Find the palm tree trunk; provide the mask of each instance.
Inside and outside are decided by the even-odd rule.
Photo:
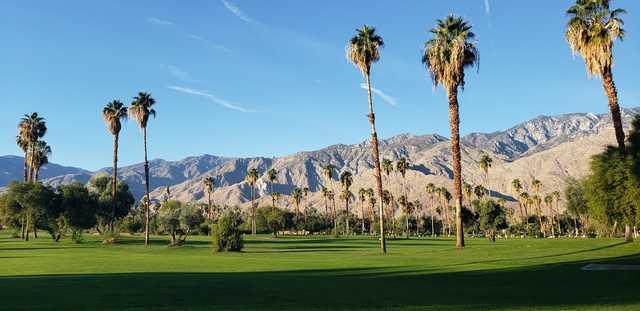
[[[112,191],[112,214],[110,226],[111,232],[113,232],[116,215],[117,203],[117,169],[118,155],[119,137],[119,133],[114,134],[114,139],[113,168]]]
[[[632,227],[628,224],[625,224],[625,242],[633,242],[633,240],[634,240]]]
[[[461,185],[462,181],[461,174],[461,158],[459,138],[459,125],[460,121],[459,116],[459,108],[457,96],[457,85],[450,88],[448,93],[451,134],[451,139],[452,163],[454,174],[454,197],[456,208],[456,247],[461,248],[465,247],[462,218],[462,196]]]
[[[28,153],[29,152],[25,151],[24,162],[24,181],[27,182],[28,180]]]
[[[364,202],[361,201],[360,203],[361,207],[361,216],[362,221],[361,225],[362,229],[361,230],[361,234],[364,235],[365,233],[365,209]]]
[[[145,218],[145,246],[148,246],[150,243],[149,235],[150,211],[150,204],[151,206],[149,191],[149,166],[148,162],[147,139],[147,130],[145,126],[143,129],[144,150],[144,154],[145,186],[146,195]]]
[[[624,153],[625,145],[625,135],[623,130],[623,126],[621,117],[620,108],[618,104],[618,98],[617,91],[612,75],[611,68],[608,68],[602,75],[604,88],[608,98],[608,102],[611,115],[614,126],[615,134],[618,146]]]
[[[371,85],[369,72],[365,73],[367,85],[368,95],[368,103],[369,113],[368,117],[371,128],[371,134],[372,152],[374,160],[374,164],[375,168],[374,175],[376,182],[377,193],[379,202],[380,234],[380,246],[382,254],[386,254],[386,245],[384,223],[384,211],[382,181],[381,167],[379,153],[378,139],[375,124],[375,116],[373,108]]]
[[[349,200],[348,196],[345,200],[346,220],[346,234],[348,237],[349,233]]]
[[[29,241],[29,237],[30,231],[29,232],[30,218],[28,214],[27,213],[26,220],[26,224],[25,229],[26,233],[25,237],[25,241]]]
[[[256,230],[255,211],[255,186],[253,183],[251,186],[251,215],[252,235],[256,236]]]

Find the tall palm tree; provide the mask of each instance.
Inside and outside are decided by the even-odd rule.
[[[367,191],[367,196],[369,204],[369,213],[368,213],[370,217],[370,233],[374,235],[375,229],[374,225],[375,221],[375,212],[374,207],[375,209],[376,199],[375,192],[372,188],[368,188]],[[383,192],[383,196],[380,200],[384,200],[384,194]]]
[[[428,183],[425,188],[425,190],[427,194],[431,208],[431,229],[432,237],[435,237],[435,231],[434,220],[435,212],[434,195],[436,188],[434,184],[432,183]]]
[[[349,235],[349,203],[351,195],[350,188],[352,186],[353,182],[353,177],[352,173],[348,171],[345,171],[341,173],[340,177],[340,181],[343,189],[344,195],[345,204],[346,218],[346,234]]]
[[[328,202],[327,203],[329,191],[327,187],[323,186],[321,188],[321,193],[324,200],[325,206],[325,213],[327,217],[330,217]]]
[[[553,212],[553,207],[552,205],[554,200],[552,195],[548,194],[550,195],[546,195],[543,200],[546,206],[549,211],[549,217],[551,221],[551,223],[550,224],[552,237],[555,237],[554,217]]]
[[[212,205],[212,201],[211,197],[215,189],[215,182],[214,177],[210,176],[203,179],[203,184],[208,196],[208,212],[209,210],[208,217],[210,221],[212,218],[212,210],[213,206]]]
[[[333,181],[334,171],[336,167],[330,163],[322,167],[323,173],[324,176],[326,180],[326,184],[327,188],[331,187],[332,189]],[[335,212],[335,210],[333,214],[332,212],[332,221],[335,227],[336,225]],[[335,194],[335,189],[333,189],[329,190],[331,191]]]
[[[474,192],[473,191],[473,186],[470,184],[465,182],[462,187],[462,191],[464,199],[466,200],[469,207],[472,208],[471,203],[472,197]]]
[[[390,181],[390,177],[389,179],[390,173],[394,171],[393,163],[390,159],[384,158],[383,158],[381,166],[384,173],[385,173],[388,184]]]
[[[302,192],[304,200],[304,222],[306,226],[307,220],[307,214],[309,206],[308,196],[309,194],[309,189],[308,187],[304,187],[303,189],[302,187]]]
[[[408,196],[407,194],[406,179],[406,173],[409,167],[409,165],[407,159],[403,157],[402,157],[397,161],[396,166],[396,171],[398,171],[399,172],[401,176],[403,181],[402,190],[403,195]]]
[[[541,232],[546,236],[544,225],[542,222],[541,214],[541,210],[542,198],[537,194],[536,194],[531,197],[532,202],[535,207],[537,220],[540,227]]]
[[[250,185],[251,189],[251,221],[252,235],[256,235],[256,219],[255,192],[255,187],[259,174],[256,168],[250,168],[247,172],[245,177],[245,181]]]
[[[542,186],[542,182],[534,177],[532,180],[531,185],[532,189],[534,194],[539,194],[540,190]]]
[[[356,30],[356,35],[350,39],[347,49],[347,57],[362,73],[367,84],[368,96],[368,118],[371,128],[371,142],[372,152],[375,170],[374,174],[376,181],[377,196],[381,198],[383,192],[382,185],[381,166],[379,154],[378,138],[375,123],[375,115],[374,113],[370,77],[372,64],[376,62],[380,59],[380,50],[384,45],[382,37],[377,34],[375,28],[365,25],[361,28]],[[383,201],[379,199],[380,234],[381,252],[386,254],[386,244],[384,228],[384,210]]]
[[[408,240],[409,238],[409,201],[405,195],[401,195],[398,199],[398,203],[402,208],[402,212],[404,213],[405,217],[405,235]]]
[[[33,180],[34,182],[32,174],[33,161],[32,157],[33,151],[38,140],[46,135],[47,129],[45,119],[41,117],[35,111],[31,114],[25,114],[18,124],[18,133],[16,141],[19,147],[25,151],[24,180],[28,182]]]
[[[137,96],[134,97],[128,112],[131,118],[135,119],[139,126],[143,130],[144,152],[145,187],[145,195],[147,204],[145,204],[145,246],[148,246],[150,242],[149,237],[149,231],[150,209],[151,202],[149,192],[150,185],[149,184],[149,167],[148,160],[147,137],[147,128],[149,119],[152,115],[155,119],[156,112],[153,108],[156,102],[150,93],[140,92]]]
[[[529,201],[531,198],[528,192],[523,192],[519,194],[519,200],[521,203],[524,210],[525,219],[525,223],[527,221],[526,219],[529,215],[528,211]]]
[[[624,22],[621,15],[627,12],[622,9],[610,9],[610,0],[576,0],[575,4],[568,9],[569,20],[565,33],[565,37],[574,54],[580,54],[584,59],[588,75],[600,77],[603,82],[604,89],[608,98],[609,108],[614,126],[616,139],[620,149],[624,151],[625,139],[619,105],[617,91],[613,78],[612,70],[613,62],[613,47],[615,40],[624,38],[625,32],[623,28]]]
[[[296,207],[295,216],[295,222],[297,226],[299,219],[300,209],[299,207],[301,202],[303,198],[303,194],[300,188],[296,187],[292,190],[291,195],[291,197],[292,201]]]
[[[511,187],[512,189],[515,193],[514,197],[517,201],[522,222],[523,228],[524,229],[525,216],[523,212],[523,209],[522,202],[520,199],[520,194],[523,188],[522,184],[520,180],[520,179],[515,178],[517,179],[513,179],[511,183]]]
[[[128,115],[128,110],[121,101],[113,100],[104,107],[102,111],[102,116],[109,130],[113,137],[113,160],[112,185],[112,212],[110,226],[111,231],[113,231],[116,214],[117,202],[117,172],[119,137],[122,126],[121,121],[126,120]]]
[[[33,182],[37,182],[39,178],[39,174],[40,168],[44,165],[48,163],[48,158],[52,151],[51,147],[43,140],[38,140],[35,144],[32,150],[32,171],[31,176],[33,176]]]
[[[489,177],[489,170],[492,166],[493,159],[488,155],[483,153],[479,161],[479,166],[481,170],[484,174],[485,182],[485,186],[487,190],[490,188]]]
[[[331,190],[329,190],[327,194],[328,199],[332,202],[332,214],[333,219],[334,233],[337,234],[337,223],[336,221],[337,217],[336,213],[337,215],[335,200],[335,192]]]
[[[451,218],[449,212],[450,214],[450,205],[449,205],[452,198],[452,196],[450,192],[446,188],[442,187],[441,190],[442,199],[443,203],[443,208],[445,211],[445,217],[447,218],[448,228],[448,235],[452,234],[451,233],[451,227],[450,220]]]
[[[561,195],[559,191],[553,191],[551,195],[553,199],[555,206],[554,213],[556,218],[557,217],[558,217],[557,222],[558,231],[558,235],[561,235],[562,233],[560,222],[560,218],[558,216],[558,206],[560,199]]]
[[[365,204],[367,197],[367,192],[364,188],[360,188],[358,191],[358,200],[360,204],[361,210],[361,220],[362,220],[361,224],[362,228],[361,227],[361,232],[364,236],[365,228]]]
[[[275,168],[272,168],[267,171],[267,178],[270,184],[270,190],[272,201],[272,207],[275,207],[275,199],[273,195],[274,192],[275,194],[274,187],[274,182],[275,182],[277,178],[278,172]]]
[[[456,207],[456,248],[464,248],[464,242],[462,216],[462,197],[461,188],[462,184],[461,167],[461,159],[459,139],[459,116],[458,89],[465,87],[465,69],[476,65],[479,61],[479,53],[474,39],[475,35],[471,30],[471,26],[462,18],[451,15],[443,20],[438,20],[436,27],[430,30],[434,37],[426,42],[422,60],[429,72],[435,86],[443,85],[448,94],[451,136],[452,163],[454,174],[454,195]]]

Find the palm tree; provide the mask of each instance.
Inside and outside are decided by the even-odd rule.
[[[345,202],[346,220],[346,234],[349,235],[349,201],[351,196],[350,187],[352,186],[353,182],[353,177],[352,173],[348,171],[345,171],[341,173],[340,177],[340,181],[343,188],[344,198]]]
[[[376,199],[375,192],[372,188],[368,188],[367,191],[367,196],[369,203],[370,228],[370,232],[372,235],[375,231],[374,225],[375,219],[375,212],[374,208],[376,203]],[[384,200],[384,194],[383,192],[383,196],[380,200]]]
[[[558,210],[558,206],[560,199],[561,195],[559,191],[553,191],[551,195],[553,199],[555,205],[554,214],[557,218],[558,217],[557,222],[558,231],[558,235],[561,235],[562,233],[561,227],[560,224],[560,220],[558,216]]]
[[[322,196],[324,200],[325,206],[325,214],[328,216],[326,217],[330,217],[328,204],[327,200],[328,200],[329,189],[324,186],[322,186],[321,191]]]
[[[524,209],[525,221],[527,221],[526,219],[529,215],[528,211],[529,201],[531,199],[529,193],[525,192],[523,192],[519,194],[519,201],[521,202],[522,206]]]
[[[447,233],[450,237],[451,232],[450,215],[449,216],[450,209],[449,204],[452,198],[451,194],[446,188],[442,187],[441,189],[441,193],[443,204],[443,208],[445,211],[445,216],[447,219],[448,229],[448,233]]]
[[[104,107],[102,111],[102,115],[104,120],[107,125],[109,131],[113,136],[113,155],[112,190],[112,212],[110,225],[112,232],[116,216],[117,200],[116,196],[117,194],[117,172],[119,137],[120,132],[122,128],[121,121],[127,119],[128,113],[127,109],[121,101],[113,100]]]
[[[387,182],[389,183],[390,181],[390,177],[389,179],[390,173],[394,171],[393,163],[390,159],[384,158],[383,158],[381,166],[383,171],[385,174],[387,178]]]
[[[138,96],[135,97],[128,112],[131,117],[136,120],[136,121],[143,132],[144,150],[145,189],[145,195],[147,204],[145,206],[145,246],[148,246],[150,242],[149,237],[150,206],[151,202],[149,192],[149,170],[147,144],[147,127],[150,116],[156,117],[156,111],[152,108],[156,102],[150,93],[143,92],[139,92]]]
[[[208,211],[209,209],[208,217],[210,221],[212,218],[212,207],[213,209],[211,196],[215,189],[215,182],[214,177],[211,176],[204,178],[203,182],[206,193],[207,191],[208,199]]]
[[[534,177],[532,180],[531,186],[534,193],[535,194],[539,194],[540,189],[542,185],[542,182]]]
[[[322,167],[323,171],[323,174],[326,179],[326,183],[327,187],[330,187],[333,183],[333,173],[336,168],[335,166],[330,163]],[[334,218],[332,220],[335,227],[336,225],[335,212],[334,210],[333,216],[330,217]],[[331,191],[335,194],[335,191],[332,189]]]
[[[464,247],[463,225],[462,221],[461,164],[461,159],[459,139],[459,117],[458,88],[464,89],[465,83],[465,68],[471,67],[479,63],[479,53],[474,39],[475,35],[471,30],[471,26],[462,18],[451,15],[443,20],[438,20],[436,27],[430,30],[434,37],[426,42],[422,60],[429,72],[435,86],[443,85],[448,94],[451,136],[452,163],[454,174],[454,195],[456,207],[456,248]]]
[[[274,192],[275,194],[274,187],[274,182],[275,182],[277,178],[278,172],[276,169],[272,168],[271,169],[267,171],[267,178],[270,184],[270,190],[272,201],[272,207],[275,207],[275,199],[273,195]]]
[[[361,187],[358,191],[358,197],[361,207],[361,214],[362,224],[361,222],[362,228],[361,232],[364,236],[365,228],[365,204],[367,197],[367,192],[368,191]]]
[[[309,205],[308,199],[309,189],[308,187],[304,187],[302,190],[304,201],[304,222],[306,226],[307,220],[307,212]]]
[[[473,186],[470,184],[465,182],[464,184],[463,182],[462,190],[463,196],[470,208],[472,208],[471,203],[473,193],[474,194],[473,190]]]
[[[371,138],[372,152],[375,170],[374,173],[378,197],[382,198],[383,188],[382,190],[381,167],[379,154],[379,150],[372,96],[370,76],[372,64],[376,62],[380,59],[380,50],[384,45],[383,38],[376,33],[375,28],[364,25],[361,29],[357,29],[356,35],[350,39],[347,49],[347,57],[362,73],[366,81],[368,93],[368,118],[371,128]],[[380,243],[382,254],[386,253],[386,243],[384,229],[384,210],[383,201],[380,199],[379,204],[380,230]]]
[[[626,11],[622,9],[610,9],[610,0],[576,0],[576,3],[566,11],[570,18],[566,28],[565,37],[574,54],[580,54],[584,59],[588,75],[600,77],[603,82],[604,89],[608,98],[609,108],[614,126],[616,139],[620,149],[624,151],[625,139],[618,100],[617,90],[613,78],[612,70],[613,62],[613,47],[615,40],[624,38],[625,30],[621,27],[625,24],[621,17]]]
[[[406,180],[406,174],[407,170],[409,167],[409,165],[406,158],[402,157],[397,161],[396,165],[396,169],[400,174],[402,176],[403,182],[402,191],[406,198],[407,197]]]
[[[512,188],[515,193],[514,197],[517,201],[522,221],[523,229],[524,231],[525,216],[523,212],[523,205],[521,200],[520,199],[520,194],[523,188],[521,181],[518,179],[513,179],[511,183]]]
[[[483,172],[484,173],[486,189],[490,189],[489,178],[489,170],[492,166],[493,159],[488,155],[487,154],[483,154],[480,159],[479,162],[479,166],[480,168]]]
[[[425,190],[427,194],[429,199],[429,203],[431,206],[431,229],[432,237],[435,237],[435,233],[434,229],[435,229],[434,223],[435,209],[434,199],[434,195],[436,188],[434,184],[432,183],[428,183],[425,188]]]
[[[32,150],[32,171],[31,176],[33,176],[33,182],[38,182],[40,168],[44,165],[48,163],[48,158],[52,151],[51,147],[43,140],[38,140],[35,144]]]
[[[295,187],[292,191],[291,193],[291,197],[292,201],[296,207],[295,221],[296,225],[298,224],[300,211],[299,208],[301,202],[303,197],[303,194],[300,188]]]
[[[536,194],[531,197],[531,201],[534,205],[536,209],[536,214],[539,226],[542,233],[546,236],[544,226],[542,222],[541,214],[541,210],[542,198],[538,195]]]
[[[402,208],[402,210],[405,215],[405,235],[408,240],[409,238],[409,203],[410,203],[405,195],[401,195],[398,199],[398,203]]]
[[[552,237],[555,237],[554,217],[553,212],[553,207],[552,205],[554,200],[552,196],[553,195],[546,195],[543,200],[544,200],[544,202],[549,211],[549,217],[551,220],[551,225],[550,223]]]
[[[337,234],[337,225],[336,218],[337,214],[335,200],[335,193],[331,190],[329,190],[327,194],[328,199],[332,202],[332,213],[334,229],[334,233]]]
[[[25,152],[24,167],[24,178],[26,182],[34,181],[31,174],[33,165],[32,158],[33,151],[38,140],[46,135],[47,129],[45,119],[41,117],[35,111],[31,114],[25,114],[18,125],[18,134],[16,140],[19,147]]]
[[[258,172],[256,168],[251,168],[247,171],[247,175],[245,177],[245,181],[250,185],[251,189],[251,221],[252,235],[256,235],[256,222],[255,215],[256,217],[255,194],[255,187],[258,177]]]

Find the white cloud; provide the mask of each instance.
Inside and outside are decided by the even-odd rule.
[[[176,66],[170,65],[166,65],[162,64],[161,67],[166,70],[172,75],[177,78],[184,81],[193,81],[191,75],[187,72]]]
[[[150,23],[156,25],[174,25],[174,23],[169,21],[153,17],[148,17],[147,20]]]
[[[213,48],[222,52],[228,53],[232,53],[232,50],[224,46],[216,44],[209,40],[205,38],[198,35],[193,34],[189,34],[188,37],[195,40],[203,43]]]
[[[166,88],[173,90],[184,93],[194,95],[200,96],[208,99],[217,104],[225,107],[231,109],[241,112],[245,113],[256,112],[251,110],[241,107],[236,104],[217,97],[204,91],[184,87],[176,86],[169,86]]]
[[[382,91],[378,89],[372,87],[371,90],[374,94],[378,95],[382,100],[389,104],[393,106],[397,106],[397,100],[393,97],[386,94]],[[367,89],[367,84],[363,83],[360,85],[362,89]]]
[[[222,2],[226,9],[228,10],[237,17],[246,22],[250,23],[254,23],[254,20],[252,19],[239,8],[239,7],[232,3],[226,0],[222,0]]]
[[[491,12],[490,0],[484,0],[485,11],[488,16],[489,14],[490,16]]]

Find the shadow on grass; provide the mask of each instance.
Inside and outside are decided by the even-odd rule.
[[[40,309],[63,310],[105,309],[187,309],[191,310],[220,309],[322,309],[413,308],[461,310],[494,310],[516,308],[580,309],[586,306],[615,306],[621,304],[638,306],[640,302],[639,283],[640,272],[626,271],[581,271],[580,267],[589,263],[640,263],[640,254],[599,260],[588,260],[518,268],[459,272],[430,272],[424,269],[400,268],[367,268],[257,272],[186,273],[136,273],[22,276],[18,277],[0,277],[0,292],[4,294],[0,304],[0,309]]]

